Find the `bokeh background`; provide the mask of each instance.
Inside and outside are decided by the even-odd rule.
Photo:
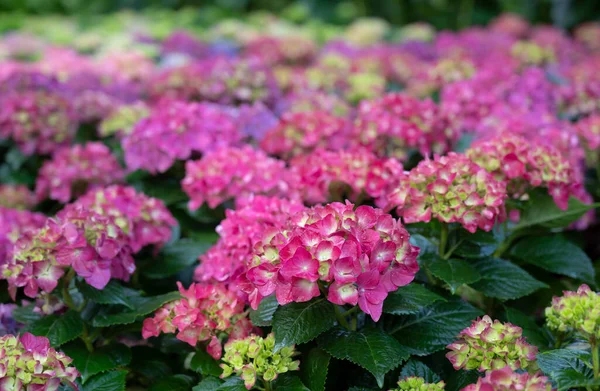
[[[308,18],[314,18],[333,23],[345,23],[361,16],[374,16],[383,18],[394,24],[403,24],[418,21],[426,21],[440,29],[457,29],[473,24],[484,24],[501,12],[512,12],[521,14],[534,23],[548,23],[565,28],[570,28],[582,22],[600,18],[600,1],[596,0],[342,0],[220,0],[212,1],[190,0],[0,0],[0,26],[4,29],[9,29],[30,14],[46,14],[50,13],[73,14],[84,19],[102,13],[131,9],[136,10],[158,8],[178,9],[192,7],[198,14],[199,20],[209,22],[216,19],[244,14],[250,11],[264,10],[278,13],[297,21]]]

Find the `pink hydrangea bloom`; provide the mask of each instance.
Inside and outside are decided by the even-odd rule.
[[[213,281],[226,282],[232,281],[245,270],[246,263],[251,259],[253,248],[262,239],[264,231],[274,229],[282,229],[289,216],[303,210],[304,206],[302,202],[275,197],[253,196],[236,198],[236,210],[225,210],[226,216],[216,229],[220,237],[216,244],[200,257],[200,264],[196,269],[194,275],[195,280],[205,282]]]
[[[380,318],[384,301],[389,293],[411,282],[419,268],[416,259],[419,249],[409,244],[409,234],[400,223],[381,210],[366,206],[356,208],[350,203],[333,203],[323,206],[316,206],[293,215],[285,229],[270,229],[265,231],[262,241],[255,246],[252,259],[245,274],[239,279],[240,289],[248,293],[252,308],[256,308],[264,297],[275,294],[278,302],[283,305],[293,302],[305,302],[321,294],[319,284],[327,291],[327,299],[334,304],[358,306],[376,321]]]
[[[506,34],[517,37],[521,37],[525,36],[530,28],[529,22],[526,19],[519,15],[514,13],[503,13],[491,21],[489,27],[492,31]]]
[[[8,260],[15,242],[29,231],[35,231],[43,226],[46,220],[46,216],[40,213],[31,212],[26,210],[21,210],[6,208],[0,206],[0,265],[5,264]]]
[[[66,203],[83,193],[88,189],[120,182],[123,180],[125,173],[114,155],[112,155],[110,149],[100,142],[90,142],[83,145],[75,145],[69,148],[64,148],[56,152],[50,160],[45,162],[41,168],[38,175],[35,192],[37,197],[41,200],[48,198]]]
[[[300,112],[323,111],[341,117],[347,117],[351,112],[351,108],[347,103],[335,94],[328,94],[317,90],[304,89],[289,94],[279,101],[276,107],[277,111],[281,113],[292,112]]]
[[[592,115],[577,122],[575,128],[578,135],[586,147],[590,152],[594,152],[600,149],[600,115]]]
[[[115,185],[102,189],[92,190],[67,207],[79,207],[96,212],[101,215],[112,217],[129,238],[128,244],[135,254],[148,245],[154,245],[160,247],[169,241],[173,227],[178,223],[161,200],[147,196],[142,193],[138,193],[134,188],[120,185]]]
[[[582,187],[582,184],[577,181],[570,163],[557,149],[510,133],[504,133],[491,139],[476,142],[466,151],[466,155],[474,162],[487,170],[498,180],[507,182],[507,191],[510,196],[518,198],[527,193],[529,187],[542,187],[547,188],[549,193],[560,208],[566,211],[568,204],[569,196],[575,192],[575,188]]]
[[[31,209],[36,205],[37,201],[34,193],[27,188],[27,186],[23,185],[0,184],[0,207],[20,209]]]
[[[478,379],[477,383],[466,386],[460,391],[551,391],[552,387],[547,377],[543,376],[540,372],[532,375],[526,372],[522,373],[515,372],[509,367],[504,368],[491,371],[487,373],[485,377]]]
[[[397,212],[407,223],[424,222],[429,222],[432,217],[446,223],[458,222],[466,229],[473,233],[479,228],[487,231],[491,230],[495,223],[504,219],[506,214],[504,202],[507,195],[505,182],[497,180],[483,168],[474,163],[464,155],[451,152],[446,156],[436,156],[434,160],[423,160],[403,178],[398,188],[391,192],[388,197],[388,208],[397,207]]]
[[[50,347],[49,339],[43,336],[37,337],[29,333],[25,333],[19,336],[7,335],[0,337],[0,349],[3,353],[0,359],[0,390],[57,391],[61,384],[67,384],[76,389],[75,379],[80,376],[79,372],[71,365],[72,359]]]
[[[266,133],[261,143],[261,147],[269,154],[280,156],[287,159],[296,155],[309,152],[319,147],[330,148],[341,147],[344,140],[343,134],[347,124],[345,120],[320,111],[307,112],[289,113],[283,116],[278,125],[273,128]]]
[[[459,334],[459,339],[446,347],[451,350],[446,355],[456,371],[460,369],[485,371],[508,367],[514,370],[519,369],[536,369],[535,361],[538,350],[535,346],[530,345],[522,335],[522,329],[510,323],[503,323],[497,320],[493,321],[486,314],[483,318],[479,318]]]
[[[211,153],[206,153],[201,160],[186,162],[186,175],[182,182],[182,189],[190,196],[189,209],[197,210],[205,201],[209,207],[214,208],[225,201],[238,197],[252,194],[275,195],[286,197],[291,197],[294,189],[292,176],[285,166],[284,162],[267,156],[264,152],[246,145],[240,148],[230,147],[221,148]]]
[[[322,149],[318,149],[311,153],[295,157],[290,164],[291,171],[298,177],[299,183],[297,187],[305,201],[312,204],[326,202],[332,198],[338,201],[347,197],[354,201],[367,197],[375,199],[380,206],[385,206],[385,195],[397,186],[404,173],[402,164],[394,158],[380,158],[368,150],[362,148],[349,150],[329,151]],[[343,187],[349,185],[349,189]],[[350,189],[349,193],[344,191]]]
[[[145,319],[143,324],[142,335],[145,339],[165,333],[176,333],[178,339],[195,347],[199,341],[203,343],[208,353],[217,360],[222,356],[222,345],[219,338],[225,335],[231,340],[245,338],[255,331],[245,311],[245,302],[233,291],[229,290],[222,284],[192,284],[187,290],[178,281],[178,285],[182,298],[173,302],[168,303],[156,311],[153,317]]]
[[[300,35],[290,35],[276,38],[267,36],[261,36],[254,39],[247,43],[244,49],[244,56],[250,58],[255,58],[270,66],[279,64],[300,65],[309,63],[314,57],[316,53],[316,48],[313,41]]]
[[[77,129],[77,122],[75,117],[74,110],[69,101],[58,95],[40,90],[36,91],[15,92],[7,94],[0,99],[0,137],[13,139],[23,153],[29,155],[36,153],[41,154],[50,154],[63,146],[68,145],[73,138]]]
[[[60,213],[54,218],[49,218],[41,229],[24,234],[15,244],[12,255],[5,264],[1,266],[2,277],[8,281],[10,294],[14,297],[18,288],[23,287],[26,295],[35,299],[39,290],[50,292],[56,288],[58,281],[67,268],[71,268],[89,284],[98,289],[103,289],[112,277],[127,281],[136,268],[134,263],[126,236],[112,218],[99,215],[91,211],[79,208],[68,208]]]
[[[155,107],[150,116],[139,121],[134,127],[131,133],[123,139],[123,147],[127,166],[130,170],[143,169],[153,173],[164,172],[170,168],[176,160],[184,160],[190,158],[194,151],[205,153],[219,147],[238,143],[241,138],[241,134],[232,115],[218,106],[210,104],[187,103],[176,101],[165,101]]]
[[[367,146],[380,154],[390,153],[401,158],[405,157],[408,149],[418,149],[424,156],[433,153],[441,153],[447,150],[451,141],[458,137],[455,129],[447,118],[442,116],[434,102],[430,100],[421,101],[408,95],[399,93],[391,93],[380,98],[370,101],[361,102],[354,126],[353,133],[358,144]]]

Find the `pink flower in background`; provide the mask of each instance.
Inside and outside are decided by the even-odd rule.
[[[460,391],[552,391],[552,386],[548,379],[539,372],[535,374],[523,373],[514,372],[509,366],[502,369],[492,370],[487,373],[485,377],[478,379],[477,383],[466,386]]]
[[[32,209],[37,203],[35,194],[24,185],[0,184],[0,207],[20,209]]]

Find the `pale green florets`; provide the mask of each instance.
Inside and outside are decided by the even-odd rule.
[[[409,376],[411,377],[406,377],[398,381],[398,387],[388,391],[443,391],[445,387],[444,380],[436,383],[427,383],[424,378],[413,376]]]
[[[565,291],[563,297],[554,297],[552,301],[552,305],[545,310],[546,321],[548,328],[561,332],[576,332],[588,340],[600,338],[600,295],[592,290],[585,284],[580,286],[576,292],[570,291]]]
[[[220,367],[224,370],[220,378],[225,378],[235,374],[239,376],[243,379],[247,389],[251,389],[259,379],[265,382],[270,382],[276,379],[278,375],[289,371],[298,370],[299,366],[299,361],[294,361],[293,357],[297,354],[294,349],[294,346],[288,347],[284,347],[275,352],[275,343],[274,334],[271,333],[265,338],[253,335],[243,339],[230,341],[225,346],[225,353],[222,359],[223,363]]]

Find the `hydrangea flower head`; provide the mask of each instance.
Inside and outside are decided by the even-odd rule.
[[[29,91],[10,93],[2,97],[0,108],[0,137],[13,139],[23,153],[29,155],[36,153],[47,155],[66,145],[73,139],[77,128],[77,121],[75,117],[74,110],[69,101],[56,94],[39,90],[41,91]]]
[[[457,341],[447,346],[451,351],[445,355],[456,370],[460,369],[486,371],[508,367],[514,370],[519,369],[536,369],[535,360],[538,349],[534,346],[528,344],[522,334],[522,329],[510,323],[502,323],[497,320],[493,321],[488,315],[477,319],[473,324],[461,332]]]
[[[189,206],[190,210],[197,210],[205,201],[209,207],[214,208],[223,202],[241,196],[253,194],[289,196],[293,189],[290,185],[292,178],[283,161],[268,157],[264,152],[247,145],[239,148],[229,147],[221,148],[205,155],[199,160],[186,162],[186,175],[182,182],[182,188],[190,198]]]
[[[228,290],[224,284],[193,284],[186,290],[178,281],[178,285],[182,298],[166,304],[155,312],[154,317],[145,319],[143,324],[142,337],[148,338],[165,333],[176,333],[178,339],[194,346],[201,342],[206,342],[207,352],[216,359],[220,359],[222,352],[221,340],[227,336],[230,340],[245,338],[253,331],[253,327],[244,311],[245,303],[234,291]]]
[[[556,149],[548,145],[544,145],[510,133],[505,133],[490,139],[476,142],[466,151],[466,155],[474,162],[493,174],[495,179],[507,182],[507,191],[513,198],[518,198],[527,193],[528,187],[545,187],[556,203],[561,209],[566,210],[569,197],[577,186],[576,179],[570,162]]]
[[[22,210],[0,207],[0,265],[6,263],[7,259],[10,255],[14,244],[21,236],[30,231],[35,231],[43,226],[46,220],[46,216],[40,213],[31,212],[27,210]]]
[[[135,266],[126,236],[112,218],[99,215],[91,211],[80,208],[68,208],[58,214],[56,218],[49,218],[40,230],[28,232],[15,243],[14,252],[8,263],[1,266],[2,277],[8,281],[9,291],[14,298],[18,287],[24,287],[25,294],[29,297],[35,298],[39,290],[49,293],[57,286],[59,278],[64,274],[66,269],[70,267],[89,284],[97,289],[103,289],[112,277],[126,281],[135,270]]]
[[[390,189],[394,189],[404,175],[404,170],[402,164],[394,158],[379,157],[370,151],[363,148],[332,151],[318,149],[309,154],[298,156],[290,161],[290,168],[298,177],[299,182],[298,187],[303,199],[311,204],[343,199],[347,197],[354,202],[364,197],[374,198],[379,206],[385,206],[385,196]],[[340,194],[344,187],[349,186],[350,194]]]
[[[90,191],[70,206],[82,207],[104,216],[110,216],[129,237],[129,245],[135,254],[148,245],[154,245],[160,247],[170,240],[172,228],[178,223],[161,200],[146,196],[145,194],[136,192],[134,188],[120,185],[116,185],[105,188]]]
[[[0,207],[11,208],[23,210],[33,208],[37,202],[34,194],[24,185],[0,184]]]
[[[223,363],[220,367],[224,370],[220,378],[226,378],[235,374],[243,379],[246,389],[250,390],[257,382],[269,382],[273,381],[281,374],[299,369],[299,361],[292,358],[296,355],[295,346],[287,346],[275,351],[275,339],[273,333],[264,338],[256,335],[252,335],[244,339],[229,341],[225,346],[225,353],[222,359]]]
[[[279,303],[283,305],[293,302],[305,302],[320,295],[319,284],[327,285],[327,299],[334,304],[358,306],[376,321],[381,317],[383,302],[388,293],[411,282],[419,268],[416,259],[419,249],[409,244],[409,234],[400,223],[381,210],[367,206],[361,206],[355,209],[353,204],[333,203],[304,210],[292,216],[285,230],[274,229],[266,231],[262,241],[255,246],[253,257],[246,272],[240,279],[240,289],[248,293],[251,306],[256,309],[262,298],[275,293]]]
[[[583,143],[590,152],[594,152],[600,149],[600,115],[591,115],[591,116],[584,118],[577,122],[575,128],[579,136]]]
[[[441,381],[436,383],[427,383],[424,378],[415,376],[411,376],[400,379],[398,382],[398,387],[388,391],[443,391],[445,388],[445,382]]]
[[[76,390],[75,379],[80,375],[75,367],[70,366],[72,359],[50,347],[50,341],[45,337],[37,337],[29,333],[25,333],[19,336],[7,335],[0,337],[0,349],[3,353],[0,359],[0,390],[23,390],[32,391],[36,390],[51,391],[58,391],[60,384],[68,384]]]
[[[88,189],[120,182],[123,180],[125,172],[107,146],[99,142],[90,142],[83,145],[75,145],[69,148],[64,148],[56,152],[50,160],[45,162],[39,172],[35,192],[37,197],[41,200],[48,198],[65,203],[82,194]]]
[[[430,100],[421,101],[408,95],[399,93],[389,93],[381,98],[361,102],[356,120],[354,124],[354,133],[359,144],[372,148],[379,153],[389,152],[398,157],[405,157],[407,149],[417,149],[424,155],[428,155],[433,152],[440,153],[447,149],[449,141],[456,137],[453,127],[443,118],[434,102]]]
[[[517,41],[511,49],[511,54],[518,59],[522,66],[540,66],[555,61],[555,54],[551,48],[542,46],[530,41]]]
[[[545,310],[546,319],[546,323],[549,328],[561,332],[574,332],[578,333],[587,339],[600,339],[600,295],[592,290],[585,284],[580,286],[576,292],[570,291],[564,291],[562,297],[554,297],[552,300],[552,305]]]
[[[121,137],[130,134],[137,123],[150,115],[150,110],[146,104],[142,102],[137,102],[132,104],[124,105],[118,107],[107,117],[103,119],[98,128],[99,137],[108,137],[114,135]]]
[[[134,127],[131,133],[123,139],[123,147],[127,166],[130,170],[143,169],[151,173],[162,173],[169,169],[175,161],[188,159],[194,151],[201,152],[207,152],[219,147],[237,143],[242,138],[233,116],[220,107],[212,104],[189,103],[176,101],[167,101],[156,106],[150,116],[139,121]]]
[[[547,377],[538,372],[532,375],[528,373],[519,373],[514,371],[509,367],[503,367],[505,368],[490,371],[486,373],[485,377],[479,378],[477,383],[469,385],[460,391],[551,391],[552,387]]]
[[[473,233],[479,228],[487,231],[491,230],[496,221],[502,221],[505,217],[504,201],[506,197],[506,183],[497,180],[483,168],[474,163],[464,155],[451,152],[445,156],[437,156],[432,160],[421,161],[402,181],[398,188],[391,192],[388,198],[388,207],[397,207],[397,212],[407,223],[428,222],[434,217],[445,223],[457,222],[462,224],[464,228]]]
[[[290,216],[304,209],[304,205],[299,200],[289,200],[277,197],[255,196],[236,198],[235,210],[227,209],[225,219],[217,226],[216,230],[220,237],[216,244],[200,257],[200,265],[195,269],[194,277],[196,281],[207,282],[215,281],[224,282],[231,282],[245,270],[247,260],[251,258],[254,247],[262,238],[265,231],[275,229],[282,229]]]
[[[282,113],[293,112],[309,112],[322,111],[340,117],[345,117],[349,115],[351,111],[350,106],[341,98],[334,94],[329,94],[316,90],[305,89],[289,94],[279,101],[277,106],[277,110]]]
[[[317,111],[315,112],[308,112],[288,113],[283,116],[278,125],[273,128],[266,133],[262,141],[261,146],[267,153],[288,158],[303,153],[309,152],[319,147],[327,148],[331,146],[340,145],[342,134],[346,126],[346,121],[341,118],[330,115],[324,112]]]

